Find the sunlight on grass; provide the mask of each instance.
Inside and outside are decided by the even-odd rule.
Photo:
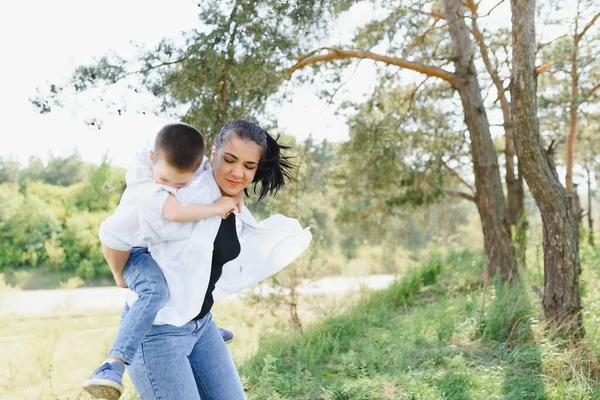
[[[0,359],[5,364],[0,370],[0,399],[44,399],[91,398],[79,388],[81,384],[105,357],[117,332],[119,311],[105,314],[43,319],[27,319],[0,321]],[[262,336],[280,333],[294,334],[285,308],[274,308],[267,303],[254,305],[238,298],[215,304],[213,313],[216,323],[233,331],[236,339],[228,346],[238,365],[257,352]],[[351,294],[343,296],[315,296],[300,300],[299,314],[305,323],[325,318],[330,314],[347,308],[360,294]],[[122,399],[138,399],[126,373],[125,380],[126,391]]]

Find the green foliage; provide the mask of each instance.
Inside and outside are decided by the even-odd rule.
[[[125,188],[124,175],[124,171],[111,167],[106,154],[102,158],[101,164],[97,166],[93,165],[88,168],[86,179],[76,195],[75,205],[80,209],[92,212],[111,210],[117,204],[119,199]]]
[[[449,187],[447,161],[456,159],[468,152],[464,145],[464,135],[451,129],[450,122],[457,117],[452,112],[443,112],[444,105],[451,101],[451,93],[443,86],[436,86],[422,95],[415,86],[404,88],[391,88],[381,85],[372,99],[363,104],[346,104],[347,108],[357,111],[349,120],[350,130],[350,140],[342,145],[340,153],[343,161],[337,168],[338,182],[344,182],[340,190],[346,201],[341,212],[342,220],[369,221],[398,213],[403,209],[431,204],[438,201],[444,194],[444,188]]]
[[[45,206],[51,211],[62,224],[69,213],[74,212],[76,194],[81,188],[81,182],[67,187],[54,185],[43,182],[31,182],[27,181],[21,184],[21,188],[23,193],[28,196],[34,197],[44,202]]]
[[[49,153],[49,158],[46,164],[37,156],[30,157],[28,164],[24,169],[18,161],[10,157],[0,157],[0,183],[7,182],[14,182],[43,181],[53,185],[68,186],[80,181],[84,178],[86,165],[81,159],[79,153],[75,151],[70,155],[65,157],[55,156]]]
[[[87,175],[82,182],[74,183],[63,179],[63,174],[70,174],[83,169],[85,165],[78,161],[78,154],[68,157],[65,168],[59,168],[59,158],[53,158],[46,168],[40,169],[44,178],[55,176],[55,184],[29,180],[30,175],[25,179],[23,174],[31,172],[39,167],[35,158],[30,161],[30,169],[21,170],[19,183],[0,183],[0,272],[8,272],[15,273],[33,268],[58,272],[68,271],[85,279],[107,276],[108,270],[102,256],[97,233],[100,222],[115,208],[124,188],[123,173],[122,169],[111,167],[105,157],[99,166],[89,166]]]
[[[0,184],[6,182],[17,182],[19,178],[19,174],[21,167],[19,162],[13,158],[5,157],[0,157]]]
[[[108,276],[110,273],[102,255],[100,243],[98,236],[98,228],[100,224],[109,214],[105,212],[99,213],[95,213],[81,212],[67,219],[61,237],[61,245],[65,252],[65,262],[62,268],[67,269],[74,270],[76,274],[84,279],[89,279],[98,276]]]
[[[20,171],[19,178],[26,181],[43,181],[45,176],[45,169],[46,167],[42,159],[36,156],[31,156],[26,167]]]
[[[20,268],[27,265],[34,266],[45,263],[48,259],[44,247],[46,242],[55,238],[60,230],[60,224],[51,211],[47,209],[42,201],[32,196],[25,196],[15,191],[13,186],[12,193],[6,194],[0,199],[0,207],[2,211],[0,223],[0,266],[3,270],[7,269]]]
[[[79,153],[75,152],[67,157],[58,157],[51,154],[45,168],[44,175],[44,180],[51,184],[63,186],[68,186],[82,180],[85,174],[85,169]]]
[[[267,98],[277,92],[281,84],[286,78],[286,61],[294,57],[298,50],[298,29],[294,27],[289,16],[282,12],[283,8],[275,9],[259,1],[220,1],[212,0],[199,3],[198,28],[184,33],[184,45],[178,48],[173,41],[164,40],[150,50],[142,49],[137,57],[125,60],[117,55],[102,57],[89,65],[80,66],[66,85],[53,84],[46,88],[44,93],[32,101],[41,112],[48,112],[74,92],[82,92],[117,83],[134,73],[138,79],[135,91],[150,93],[158,99],[157,109],[162,113],[178,113],[182,108],[188,110],[178,118],[200,128],[211,142],[224,124],[234,118],[258,118],[269,121],[265,106]],[[112,104],[119,113],[126,111],[123,106]]]

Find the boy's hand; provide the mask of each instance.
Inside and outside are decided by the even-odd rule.
[[[217,215],[221,215],[221,218],[226,219],[229,215],[237,206],[236,202],[233,198],[224,196],[217,200],[214,204],[216,208]]]
[[[244,198],[243,200],[244,193],[245,192],[241,191],[239,193],[232,197],[235,201],[239,214],[240,212],[241,214],[244,203]]]

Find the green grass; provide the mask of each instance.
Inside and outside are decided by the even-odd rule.
[[[479,284],[484,263],[482,258],[467,252],[452,255],[444,260],[434,259],[413,270],[387,290],[372,294],[346,313],[310,327],[303,336],[294,338],[278,337],[264,340],[258,353],[241,367],[241,371],[250,399],[548,399],[581,399],[600,398],[600,392],[593,378],[597,357],[585,344],[575,348],[548,340],[543,335],[539,305],[533,302],[526,274],[523,283],[509,287],[499,284],[485,288]],[[589,360],[588,369],[581,360]]]
[[[215,318],[219,324],[234,331],[236,338],[229,348],[240,370],[249,399],[515,399],[600,399],[598,380],[600,305],[600,252],[583,247],[581,252],[583,272],[581,277],[587,335],[584,342],[574,346],[546,338],[539,298],[531,290],[532,285],[542,286],[543,279],[534,257],[529,257],[535,266],[522,269],[523,282],[508,287],[497,282],[485,288],[480,283],[485,264],[481,256],[466,251],[432,259],[409,271],[387,290],[334,297],[301,298],[299,311],[305,327],[304,334],[293,333],[286,307],[270,308],[263,303],[236,300],[216,305]],[[116,333],[118,316],[116,311],[110,314],[60,318],[0,321],[0,399],[90,399],[78,386],[104,357]],[[122,400],[138,399],[126,375],[126,392]]]
[[[91,399],[81,388],[81,384],[105,357],[116,335],[119,318],[119,311],[55,318],[29,318],[0,320],[0,400],[50,399]],[[257,303],[237,298],[216,304],[213,311],[214,318],[219,325],[232,330],[236,337],[228,347],[236,363],[240,364],[258,350],[260,337],[285,332],[289,335],[293,331],[286,307],[271,307],[264,303]],[[299,300],[299,314],[304,324],[326,318],[334,311],[347,309],[348,305],[360,297],[359,293],[346,296],[313,296]],[[125,375],[126,392],[120,399],[125,400],[138,399],[126,373]],[[4,294],[10,295],[4,288]]]

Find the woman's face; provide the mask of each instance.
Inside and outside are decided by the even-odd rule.
[[[222,146],[217,150],[213,147],[211,155],[211,162],[213,166],[213,171],[215,179],[222,192],[222,195],[233,196],[237,195],[253,181],[262,153],[262,148],[257,144],[250,140],[243,139],[233,132],[228,134]]]

